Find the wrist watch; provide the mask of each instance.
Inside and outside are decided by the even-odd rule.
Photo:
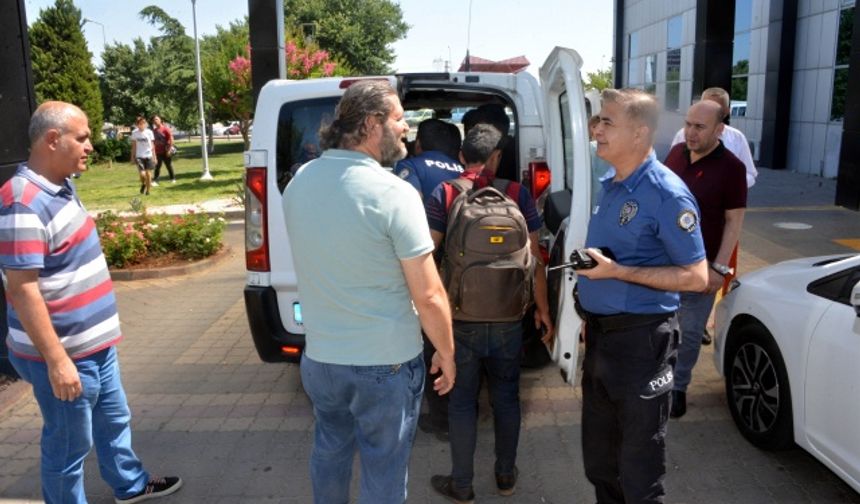
[[[726,265],[714,262],[711,262],[710,265],[711,268],[722,276],[730,275],[734,273],[734,270]]]

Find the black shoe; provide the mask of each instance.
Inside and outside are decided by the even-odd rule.
[[[670,413],[670,418],[679,418],[685,415],[687,407],[686,404],[686,392],[678,390],[672,390],[672,403]]]
[[[433,434],[437,439],[443,442],[448,442],[449,438],[447,429],[441,428],[433,424],[429,414],[419,414],[418,426],[421,431],[429,434]]]
[[[707,330],[705,330],[702,337],[701,343],[704,347],[705,346],[712,344],[712,338],[710,334],[709,334]]]
[[[145,188],[145,184],[141,184],[140,190],[140,194],[144,194]]]
[[[140,502],[169,495],[179,490],[182,485],[182,480],[178,477],[166,477],[162,478],[151,478],[143,490],[137,494],[124,499],[115,498],[116,504],[128,504]]]
[[[515,492],[516,484],[518,476],[518,468],[515,466],[512,473],[508,475],[501,475],[496,472],[495,477],[499,495],[506,496],[512,496]]]
[[[435,475],[431,477],[431,487],[437,492],[457,504],[472,504],[476,498],[472,486],[467,489],[458,489],[453,486],[453,481],[451,476]]]

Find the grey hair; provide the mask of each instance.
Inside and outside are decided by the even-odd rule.
[[[656,98],[652,95],[640,89],[632,88],[625,88],[623,89],[606,89],[602,92],[601,96],[603,103],[614,103],[622,107],[624,114],[631,120],[647,127],[650,132],[650,138],[652,142],[657,131],[658,121],[660,113],[659,106]]]
[[[38,109],[32,115],[28,129],[28,135],[31,144],[35,144],[39,140],[51,129],[55,129],[59,131],[61,135],[68,132],[67,124],[77,113],[82,113],[78,107],[67,103],[59,102],[48,102],[37,108]]]
[[[320,144],[323,149],[340,148],[351,148],[363,142],[368,134],[365,121],[367,117],[374,116],[378,117],[382,123],[394,108],[386,98],[392,95],[396,96],[396,92],[387,81],[375,80],[361,80],[350,85],[338,104],[336,108],[334,121],[327,125],[321,127],[319,132]]]

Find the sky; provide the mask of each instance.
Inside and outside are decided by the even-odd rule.
[[[573,48],[583,57],[585,73],[611,66],[613,38],[613,1],[606,0],[399,0],[405,21],[411,26],[405,38],[392,45],[397,56],[393,68],[400,72],[442,71],[446,60],[451,60],[451,69],[456,70],[464,58],[468,42],[470,55],[496,60],[524,55],[531,63],[528,71],[536,75],[545,58],[556,45]],[[128,44],[137,36],[146,40],[158,34],[157,30],[138,17],[140,10],[149,5],[157,5],[185,26],[188,34],[193,36],[191,0],[75,0],[76,6],[81,9],[83,17],[92,21],[84,24],[83,30],[96,64],[100,63],[100,56],[104,43],[120,42]],[[224,26],[247,15],[248,0],[196,0],[198,35],[214,34],[216,25]],[[54,0],[25,0],[28,24],[36,20],[40,10],[54,4]],[[471,30],[469,21],[471,4]]]

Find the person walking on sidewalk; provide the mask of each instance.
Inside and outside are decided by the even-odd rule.
[[[137,129],[132,132],[131,137],[131,162],[137,166],[138,171],[141,184],[140,190],[140,194],[148,195],[152,184],[152,172],[155,166],[156,157],[154,143],[154,136],[152,130],[148,129],[146,120],[143,116],[139,116],[136,121]]]
[[[440,395],[452,389],[455,378],[454,349],[448,301],[432,256],[433,244],[419,194],[406,182],[385,170],[406,154],[404,139],[408,129],[396,91],[386,81],[366,80],[351,84],[336,107],[334,121],[320,132],[322,156],[301,167],[286,188],[283,201],[284,216],[295,266],[307,343],[300,364],[302,383],[312,403],[316,422],[310,469],[315,504],[347,503],[354,455],[357,447],[361,465],[359,504],[403,504],[406,500],[408,466],[424,387],[425,366],[422,354],[421,327],[437,350],[432,360],[432,372],[442,372],[433,385]]]
[[[597,263],[593,269],[578,269],[579,310],[586,324],[582,387],[582,435],[584,466],[587,478],[594,486],[599,504],[663,503],[664,495],[663,480],[666,470],[665,438],[671,399],[674,363],[679,334],[676,312],[679,305],[679,291],[702,291],[707,285],[707,267],[695,200],[681,179],[657,160],[652,149],[660,107],[652,95],[636,89],[610,90],[602,92],[601,122],[594,128],[598,155],[613,166],[603,179],[603,192],[587,228],[586,251]]]
[[[437,248],[446,240],[441,266],[454,315],[455,357],[459,378],[450,395],[448,417],[452,467],[450,475],[436,475],[431,478],[431,486],[440,494],[457,503],[473,503],[474,454],[477,440],[477,409],[482,369],[487,371],[494,421],[496,460],[494,470],[499,494],[507,496],[514,494],[518,475],[516,460],[521,420],[519,385],[523,329],[522,320],[533,299],[537,307],[534,318],[535,326],[545,328],[544,342],[551,341],[554,329],[549,312],[545,269],[538,249],[538,232],[542,224],[531,195],[525,187],[515,182],[495,178],[501,150],[502,133],[489,124],[477,124],[467,134],[459,157],[466,169],[459,178],[442,182],[424,203],[434,242]]]
[[[0,189],[0,262],[6,287],[9,332],[7,338],[11,362],[20,375],[31,384],[44,420],[41,443],[42,494],[47,504],[85,503],[83,462],[94,444],[98,455],[100,473],[112,489],[117,503],[132,503],[172,494],[183,484],[179,477],[156,478],[147,473],[131,446],[130,412],[121,381],[116,346],[121,337],[115,294],[93,220],[82,207],[69,176],[87,170],[86,159],[92,151],[87,116],[76,106],[62,102],[45,102],[33,114],[29,127],[30,157]]]
[[[166,167],[172,184],[176,182],[172,161],[173,154],[175,150],[173,134],[168,126],[164,124],[158,115],[152,116],[152,131],[154,139],[156,162],[152,185],[157,186],[160,179],[160,171],[163,163]]]
[[[720,139],[723,128],[721,106],[713,101],[704,100],[689,107],[685,122],[686,143],[673,146],[664,163],[681,177],[696,199],[701,213],[701,229],[707,259],[710,265],[707,289],[703,292],[682,292],[678,314],[681,331],[681,341],[675,367],[671,417],[676,419],[686,414],[686,391],[692,377],[692,370],[697,361],[702,343],[701,337],[707,324],[717,291],[722,287],[726,275],[732,273],[729,263],[740,235],[746,206],[747,188],[744,164],[725,147]]]

